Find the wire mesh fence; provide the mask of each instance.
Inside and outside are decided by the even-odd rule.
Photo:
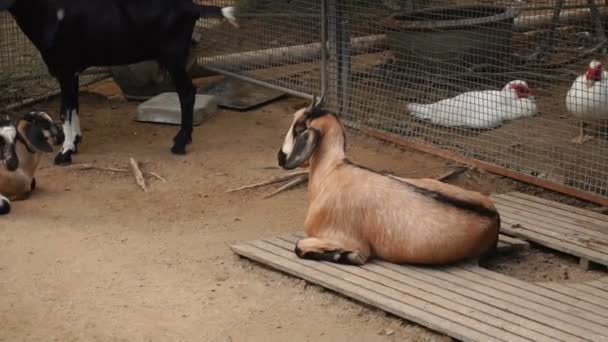
[[[329,63],[325,69],[328,81],[328,104],[355,128],[368,127],[399,135],[517,172],[602,196],[608,196],[608,148],[604,118],[608,119],[608,84],[602,71],[588,71],[591,60],[605,62],[606,40],[604,29],[608,11],[605,1],[569,0],[524,2],[520,1],[352,0],[326,0],[327,11]],[[214,58],[202,58],[202,62],[215,68],[254,78],[309,94],[320,92],[318,43],[321,18],[321,1],[273,1],[251,0],[247,2],[249,17],[242,20],[245,29],[219,33]],[[588,122],[581,136],[581,122]]]
[[[8,12],[0,12],[0,110],[10,109],[22,104],[26,104],[59,93],[58,84],[50,75],[38,51],[31,43],[15,22]],[[104,69],[96,68],[88,71],[81,79],[81,84],[86,85],[108,75]]]
[[[212,70],[249,79],[302,96],[320,95],[326,85],[326,103],[354,128],[370,128],[394,134],[537,178],[608,198],[608,130],[603,119],[608,119],[608,75],[594,64],[590,67],[591,60],[608,63],[605,31],[608,8],[606,1],[592,0],[519,1],[417,0],[217,0],[204,3],[220,5],[236,5],[239,10],[240,29],[208,20],[199,21],[203,36],[197,48],[198,62]],[[50,79],[37,54],[8,16],[0,13],[0,105],[33,96],[30,88],[43,86]],[[323,68],[321,57],[322,23],[326,23],[327,63]],[[581,135],[582,122],[587,123]]]

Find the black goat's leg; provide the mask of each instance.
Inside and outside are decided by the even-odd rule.
[[[78,77],[75,73],[68,75],[63,75],[59,77],[61,93],[60,118],[62,122],[62,127],[65,138],[61,150],[55,158],[55,165],[69,165],[72,161],[71,155],[76,152],[76,144],[77,136],[81,136],[78,114]]]
[[[196,89],[184,66],[177,66],[173,65],[168,68],[175,85],[179,98],[181,110],[181,127],[179,132],[174,138],[174,144],[171,150],[172,153],[180,155],[186,154],[186,146],[192,142],[193,120],[193,115]]]
[[[79,115],[80,115],[79,100],[79,76],[77,73],[74,78],[74,84],[73,86],[76,92],[75,101],[75,111],[72,115],[72,127],[75,137],[74,141],[75,149],[74,153],[78,153],[78,146],[82,141],[82,134]]]

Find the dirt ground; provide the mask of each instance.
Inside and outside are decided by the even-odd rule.
[[[129,156],[147,162],[142,168],[160,174],[167,182],[149,179],[150,192],[144,193],[135,184],[130,174],[116,174],[94,171],[70,171],[52,165],[52,155],[47,155],[37,176],[38,190],[28,201],[14,202],[12,215],[0,218],[0,341],[446,341],[450,339],[413,324],[356,303],[315,286],[238,258],[229,248],[230,243],[300,230],[307,206],[304,186],[264,201],[261,196],[271,189],[225,194],[226,189],[260,180],[281,173],[276,166],[276,153],[295,109],[306,103],[300,99],[288,98],[249,112],[218,111],[211,119],[195,129],[194,141],[185,157],[174,156],[168,152],[177,127],[133,122],[136,103],[125,103],[119,98],[106,99],[116,90],[111,83],[106,82],[90,87],[95,93],[82,93],[81,104],[84,141],[74,162],[126,168]],[[349,153],[354,161],[402,176],[415,177],[435,176],[444,173],[450,165],[442,159],[409,150],[405,150],[368,138],[349,134]],[[487,267],[524,279],[543,281],[580,281],[606,275],[604,270],[584,272],[576,268],[576,260],[539,249],[534,249],[515,255],[494,258]],[[563,198],[520,183],[472,170],[458,177],[453,183],[488,193],[518,190],[552,199]],[[57,118],[58,99],[36,105]],[[565,203],[588,206],[571,199]]]

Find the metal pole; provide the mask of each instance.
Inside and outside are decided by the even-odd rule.
[[[292,95],[310,100],[312,100],[313,96],[309,94],[272,84],[235,73],[221,69],[209,66],[204,66],[204,68],[217,73],[230,77],[258,85],[269,88],[285,92]]]
[[[328,62],[326,68],[326,72],[330,72],[327,79],[327,87],[326,91],[328,99],[328,105],[341,116],[348,115],[350,111],[348,107],[350,103],[351,54],[351,36],[350,21],[344,7],[346,1],[342,0],[327,0],[327,16],[328,26],[327,30],[328,34],[327,38],[329,54]]]
[[[320,105],[325,98],[327,90],[327,39],[327,0],[321,0],[321,46],[320,50],[321,56],[321,95],[316,105]]]

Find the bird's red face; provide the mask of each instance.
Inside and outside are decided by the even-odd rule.
[[[602,77],[603,66],[601,64],[597,63],[594,67],[589,66],[586,77],[588,81],[592,82],[601,81]]]
[[[526,85],[522,84],[514,84],[509,87],[514,90],[516,94],[518,99],[524,98],[528,98],[533,96],[532,90]]]

